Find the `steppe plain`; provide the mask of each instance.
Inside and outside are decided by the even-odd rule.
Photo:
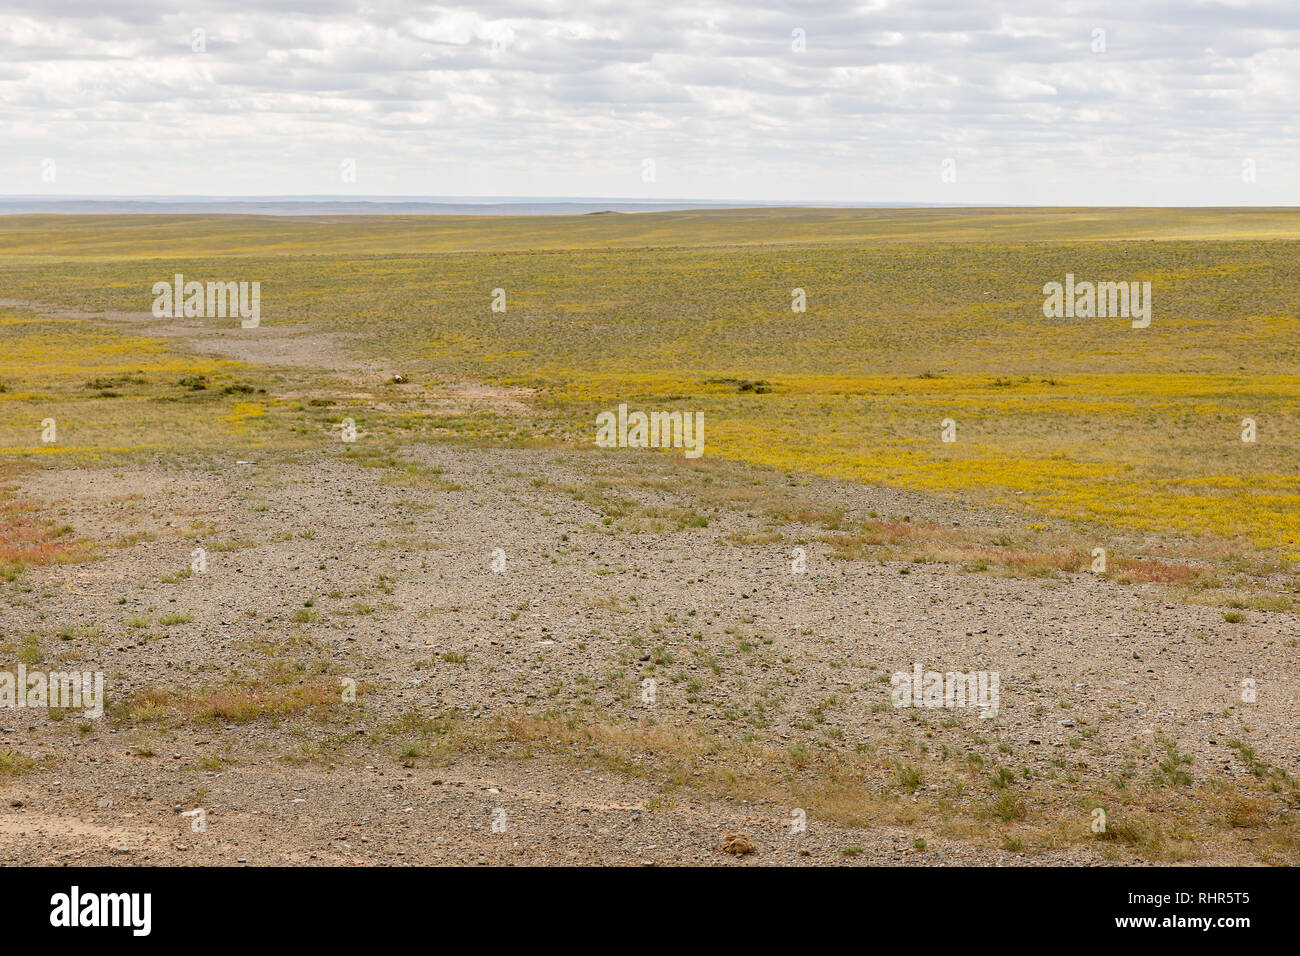
[[[0,218],[0,670],[104,672],[105,713],[0,707],[0,859],[7,863],[214,864],[1290,864],[1300,858],[1300,620],[1300,212],[1283,209],[767,209],[542,217],[13,216]],[[596,447],[595,415],[619,406],[704,413],[706,452]],[[1043,285],[1077,279],[1152,282],[1153,322],[1043,316]],[[260,282],[261,319],[154,317],[152,287],[179,272],[189,280]],[[893,707],[890,676],[919,662],[928,670],[999,674],[1000,709]]]

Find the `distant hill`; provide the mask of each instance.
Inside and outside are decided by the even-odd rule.
[[[751,202],[747,201],[658,200],[603,198],[453,197],[323,197],[319,196],[249,197],[158,196],[154,197],[68,196],[0,196],[0,215],[25,214],[107,215],[112,214],[217,214],[282,216],[357,215],[497,215],[506,216],[565,215],[618,212],[658,212],[715,209],[795,206],[848,207],[865,204]],[[934,204],[880,203],[869,206],[901,208]]]

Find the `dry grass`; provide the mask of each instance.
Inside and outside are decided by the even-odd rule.
[[[268,718],[274,719],[304,716],[321,721],[332,719],[341,705],[339,688],[321,681],[289,685],[260,682],[244,686],[190,690],[149,689],[139,692],[126,701],[115,704],[108,710],[119,724],[138,725],[174,720],[200,724],[216,722],[240,724]]]
[[[0,754],[0,778],[10,778],[20,776],[45,765],[39,760],[11,749],[1,749]]]
[[[60,563],[74,563],[87,560],[94,554],[91,544],[76,539],[70,526],[56,524],[42,517],[32,504],[17,499],[13,488],[0,484],[0,581],[13,581],[28,567]],[[21,467],[13,462],[0,466],[0,482],[13,478]]]
[[[668,795],[683,789],[710,797],[805,810],[809,818],[855,827],[903,827],[989,847],[1016,846],[1028,854],[1094,844],[1111,858],[1159,861],[1195,860],[1205,851],[1224,848],[1268,864],[1293,860],[1300,843],[1300,824],[1289,808],[1300,804],[1295,781],[1267,772],[1263,781],[1214,775],[1181,783],[1163,779],[1157,766],[1148,782],[1117,787],[1099,782],[1091,787],[1065,788],[1049,780],[989,769],[957,758],[884,747],[867,754],[796,745],[786,749],[719,736],[701,728],[647,723],[617,724],[595,717],[522,714],[477,723],[445,715],[430,719],[414,711],[386,728],[383,739],[401,742],[400,760],[445,763],[468,753],[528,759],[544,753],[581,767],[592,767],[650,781]],[[1090,828],[1096,806],[1106,810],[1106,829],[1098,834]],[[436,747],[424,748],[411,742],[436,740]]]

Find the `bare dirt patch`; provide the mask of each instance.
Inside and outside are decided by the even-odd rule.
[[[253,329],[242,329],[238,318],[220,320],[160,319],[148,312],[105,311],[93,312],[56,307],[43,303],[0,298],[0,307],[28,310],[45,318],[87,320],[134,334],[167,340],[192,351],[251,364],[330,369],[379,375],[383,370],[382,364],[359,359],[348,346],[355,336],[322,330],[303,324],[279,324],[263,322]]]
[[[430,446],[407,449],[400,468],[337,459],[194,474],[146,469],[110,478],[94,468],[22,475],[19,493],[58,506],[77,532],[128,538],[101,563],[29,569],[5,612],[4,637],[35,666],[103,669],[110,710],[99,722],[33,710],[0,710],[0,745],[42,762],[0,786],[17,820],[28,812],[87,820],[107,832],[150,824],[123,854],[90,833],[78,858],[100,862],[400,862],[811,863],[1278,862],[1295,856],[1295,823],[1282,776],[1296,767],[1296,615],[1251,611],[1245,624],[1229,624],[1217,609],[1166,603],[1157,590],[1078,574],[1031,580],[967,573],[953,566],[838,557],[815,525],[767,518],[754,500],[742,508],[704,507],[692,475],[719,501],[738,472],[682,472],[664,456]],[[1002,708],[991,721],[970,710],[899,710],[891,706],[889,675],[916,662],[939,670],[988,669],[1002,674]],[[875,511],[938,520],[888,491],[814,480],[799,488],[808,513]],[[41,853],[76,853],[77,835],[49,828],[44,844],[3,846],[7,861],[38,862]],[[1108,808],[1116,840],[1090,836],[1092,801]],[[730,833],[746,833],[758,849],[740,857],[720,849]],[[208,832],[192,833],[181,809],[209,811]],[[206,549],[206,571],[185,575],[195,546]],[[1259,701],[1242,704],[1241,679],[1254,675]],[[792,546],[807,550],[807,572],[791,574]],[[355,681],[356,701],[320,697]],[[808,832],[792,832],[794,810],[807,811]]]

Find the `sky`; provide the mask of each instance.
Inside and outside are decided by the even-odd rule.
[[[770,3],[499,0],[453,5],[344,0],[226,0],[178,4],[128,0],[0,0],[0,193],[11,195],[240,195],[623,197],[653,199],[1079,205],[1300,205],[1300,0],[1126,0],[1117,3],[953,0]]]

